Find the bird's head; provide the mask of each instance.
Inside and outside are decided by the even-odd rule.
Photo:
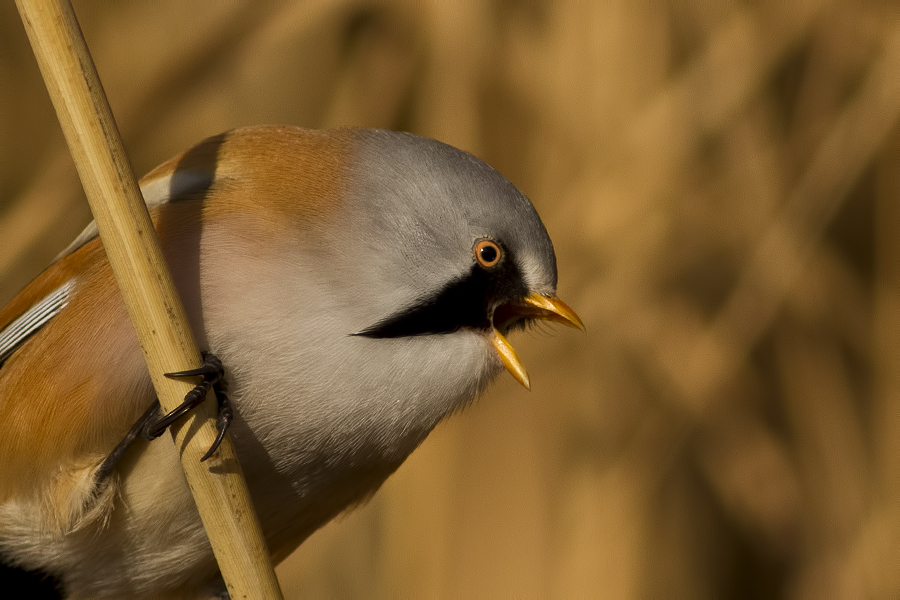
[[[391,290],[381,294],[383,315],[354,334],[371,338],[392,338],[453,333],[462,329],[473,329],[487,337],[507,370],[527,388],[531,386],[527,372],[506,337],[509,331],[536,321],[552,321],[579,328],[585,327],[575,312],[556,296],[557,272],[554,249],[545,228],[530,201],[502,175],[472,155],[431,139],[385,131],[360,131],[353,163],[366,166],[353,174],[348,195],[362,208],[351,212],[366,222],[355,224],[368,251],[362,254]]]

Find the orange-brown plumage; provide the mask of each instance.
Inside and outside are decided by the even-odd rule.
[[[154,399],[148,377],[141,372],[140,351],[99,242],[95,240],[56,263],[29,286],[12,303],[22,311],[67,280],[77,280],[68,306],[10,357],[0,370],[0,462],[3,466],[3,476],[0,480],[0,500],[42,489],[60,470],[82,467],[109,452],[129,425]],[[104,363],[116,366],[113,372],[106,373],[96,368]]]
[[[247,196],[251,197],[257,208],[253,217],[256,228],[268,226],[282,228],[296,226],[298,219],[307,223],[334,214],[344,190],[343,172],[350,159],[355,130],[310,131],[289,127],[254,127],[237,130],[211,138],[189,151],[164,163],[146,175],[141,182],[143,186],[153,181],[167,178],[176,172],[195,172],[210,176],[214,167],[216,183],[215,206],[209,205],[207,212],[220,216],[232,214],[247,215]]]

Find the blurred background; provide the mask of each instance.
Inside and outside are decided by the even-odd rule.
[[[276,2],[78,1],[74,3],[138,175],[207,136],[247,124],[288,123],[311,127],[354,125],[401,129],[441,139],[484,158],[526,192],[537,206],[557,247],[561,297],[579,312],[589,329],[520,334],[513,340],[532,376],[530,395],[505,375],[473,408],[441,425],[368,505],[321,530],[278,568],[287,597],[900,598],[900,131],[900,6],[883,0],[401,0]],[[9,299],[55,256],[89,220],[88,209],[12,1],[0,3],[0,304]]]

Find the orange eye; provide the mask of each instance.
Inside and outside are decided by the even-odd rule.
[[[476,242],[473,251],[476,261],[482,266],[488,268],[495,266],[500,260],[502,256],[502,252],[500,248],[494,241],[483,239]]]

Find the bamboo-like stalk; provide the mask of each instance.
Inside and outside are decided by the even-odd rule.
[[[139,339],[162,409],[167,412],[179,405],[194,383],[166,378],[162,374],[200,366],[200,356],[180,300],[160,248],[98,76],[69,0],[17,0],[17,5],[80,176],[113,271]],[[270,561],[264,538],[230,439],[226,439],[211,459],[201,464],[200,459],[215,439],[215,403],[207,401],[172,429],[186,475],[231,598],[281,598],[281,592]]]

